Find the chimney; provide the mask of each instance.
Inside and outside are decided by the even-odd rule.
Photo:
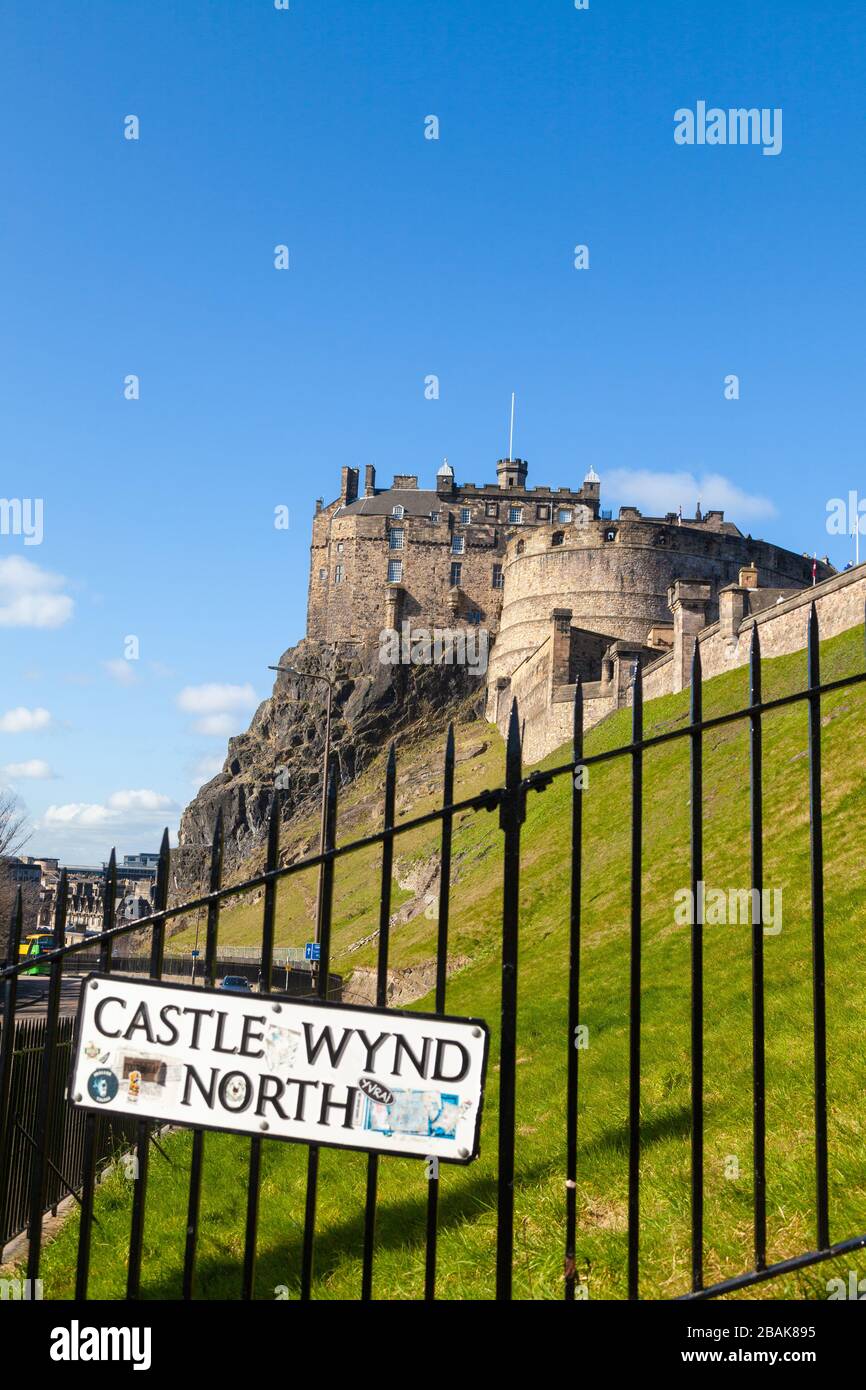
[[[740,626],[747,612],[747,601],[746,586],[742,581],[743,570],[740,570],[740,584],[727,586],[719,591],[719,627],[720,635],[724,638],[736,638]]]
[[[697,636],[701,629],[706,626],[708,608],[711,596],[711,587],[708,582],[677,580],[668,590],[668,601],[674,617],[673,664],[672,691],[677,692],[690,685],[692,659]]]
[[[364,497],[371,497],[375,495],[375,467],[371,464],[367,464],[365,470],[365,484]]]
[[[756,566],[752,564],[740,568],[738,582],[740,587],[751,589],[756,589],[758,586],[758,571]]]
[[[341,471],[341,488],[340,495],[342,503],[347,505],[357,499],[358,492],[359,472],[358,468],[343,467]]]
[[[418,475],[394,475],[392,486],[394,490],[418,489]]]

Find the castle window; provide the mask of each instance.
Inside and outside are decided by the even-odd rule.
[[[393,528],[389,530],[389,550],[402,550],[404,547],[404,533],[403,529],[397,528]]]
[[[402,579],[402,560],[389,560],[388,565],[388,583],[399,583]]]
[[[327,570],[324,568],[319,568],[319,581],[325,581],[327,576]]]
[[[467,622],[473,625],[477,625],[480,624],[482,615],[480,610],[476,609],[468,610],[467,617]]]
[[[550,507],[546,504],[539,504],[536,508],[536,520],[548,520],[550,516]]]
[[[463,554],[465,550],[465,537],[461,535],[453,535],[451,549],[453,554]]]
[[[492,587],[495,589],[501,589],[504,587],[503,568],[501,564],[494,564],[492,575]]]
[[[485,516],[495,518],[498,516],[498,504],[494,502],[487,502],[485,505]]]
[[[561,523],[570,523],[572,520],[572,510],[569,508],[559,508],[557,512],[557,521]]]
[[[564,532],[560,531],[557,531],[552,534],[551,543],[554,546],[562,545],[564,541]]]
[[[335,584],[340,584],[343,582],[344,572],[344,568],[342,564],[335,565],[334,578]]]
[[[458,562],[452,562],[450,569],[450,587],[457,587],[461,584],[462,568],[462,564]]]
[[[430,519],[433,524],[440,522],[440,515],[439,511],[431,511],[430,515]]]
[[[524,553],[524,543],[521,539],[518,543],[516,547],[516,552],[519,556]]]
[[[657,534],[655,538],[655,544],[659,546],[665,546],[667,543],[667,535],[663,532]]]
[[[508,521],[512,524],[522,524],[523,516],[523,512],[521,507],[513,506],[515,507],[509,507],[508,514]]]
[[[404,510],[403,506],[398,504],[392,508],[392,516],[399,518],[402,518],[404,515]]]
[[[616,530],[612,528],[605,530],[604,537],[605,542],[610,542],[615,541],[616,537]]]
[[[337,545],[337,552],[341,555],[344,551],[344,543],[340,541]]]
[[[461,507],[460,512],[460,520],[461,524],[467,524],[471,522],[471,509],[468,507]]]

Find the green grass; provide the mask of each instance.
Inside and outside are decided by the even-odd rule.
[[[641,1296],[665,1299],[687,1290],[689,1275],[689,932],[673,923],[673,894],[689,884],[689,741],[678,740],[646,754],[643,913]],[[625,1296],[626,1257],[630,786],[628,758],[593,767],[585,801],[581,1020],[589,1027],[589,1049],[581,1054],[577,1267],[591,1299]],[[559,1298],[562,1293],[570,788],[564,776],[543,794],[530,794],[522,836],[514,1294],[522,1298]],[[815,1245],[812,1075],[807,715],[800,703],[764,719],[765,883],[783,890],[783,930],[766,939],[768,1241],[771,1261],[794,1255]],[[866,728],[866,693],[857,685],[823,700],[831,1240],[866,1232],[863,1011],[866,988],[863,745]],[[442,1169],[438,1293],[443,1298],[489,1298],[493,1295],[496,1210],[497,1051],[502,859],[498,816],[482,812],[461,817],[454,838],[455,873],[450,953],[469,959],[449,980],[448,1010],[487,1018],[493,1040],[480,1158],[467,1169]],[[751,932],[747,926],[705,927],[705,1264],[707,1281],[751,1268]],[[196,1294],[201,1299],[239,1296],[249,1142],[240,1137],[207,1135]],[[714,886],[749,886],[748,728],[737,722],[705,735],[705,881]],[[366,1158],[322,1150],[314,1297],[351,1300],[359,1293]],[[374,1296],[414,1300],[423,1290],[426,1188],[422,1163],[381,1160]],[[298,1293],[306,1167],[303,1147],[265,1141],[256,1295],[272,1299],[279,1285]],[[142,1281],[146,1299],[179,1296],[191,1143],[188,1133],[177,1133],[151,1161]],[[350,953],[348,947],[375,929],[378,906],[378,856],[373,850],[337,862],[333,967],[343,973],[374,960],[375,943]],[[123,1297],[132,1189],[118,1168],[97,1193],[90,1296]],[[417,814],[437,804],[441,749],[432,742],[400,751],[402,813]],[[497,733],[477,726],[459,729],[459,751],[484,736],[488,750],[458,765],[458,798],[502,780],[503,749]],[[826,1297],[826,1280],[855,1266],[850,1257],[755,1287],[748,1298]],[[279,893],[278,942],[298,944],[307,939],[315,884],[286,880]],[[46,1296],[72,1296],[78,1217],[73,1215],[43,1257]],[[378,824],[381,762],[348,794],[339,836],[352,839]],[[406,967],[434,956],[436,923],[421,914],[392,933],[391,964]],[[863,669],[862,627],[822,645],[822,677],[829,679]],[[705,684],[707,716],[745,704],[747,672],[739,669]],[[801,654],[764,663],[765,699],[803,686],[806,658]],[[221,930],[226,940],[257,941],[261,904],[245,904],[223,915]],[[688,722],[688,692],[646,706],[647,733]],[[434,827],[400,836],[397,873],[435,853]],[[622,710],[588,735],[588,754],[628,742],[630,713]],[[297,829],[297,844],[316,835],[313,821]],[[733,1158],[740,1177],[724,1176]]]

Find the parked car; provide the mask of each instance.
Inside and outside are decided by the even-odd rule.
[[[250,982],[247,978],[236,976],[225,976],[220,985],[220,989],[235,992],[252,992]]]

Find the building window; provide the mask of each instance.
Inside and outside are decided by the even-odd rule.
[[[550,516],[550,509],[549,505],[543,504],[545,505],[539,504],[536,509],[536,520],[548,520]]]
[[[458,562],[452,562],[450,569],[450,587],[459,587],[461,583],[462,569],[462,564]]]
[[[389,560],[388,565],[388,583],[399,583],[402,579],[402,560]]]
[[[319,581],[325,581],[327,576],[327,570],[324,568],[319,568]]]
[[[344,551],[344,543],[340,541],[337,545],[337,552],[341,555]]]
[[[432,523],[439,523],[440,519],[440,515],[439,511],[431,511],[430,515],[430,519]]]
[[[605,530],[604,537],[605,542],[611,542],[615,541],[616,535],[616,530],[612,528]]]
[[[344,568],[342,564],[335,565],[334,578],[335,584],[340,584],[343,582],[344,572]]]
[[[559,508],[557,512],[557,521],[561,523],[570,523],[572,520],[572,510],[569,508]]]
[[[492,575],[492,587],[495,589],[501,589],[504,587],[503,568],[501,564],[494,564]]]
[[[465,537],[462,535],[453,535],[452,540],[451,549],[453,554],[463,554],[465,550]]]
[[[460,507],[460,520],[461,524],[469,524],[471,521],[471,509],[468,507]]]
[[[555,531],[552,536],[551,541],[552,546],[558,546],[563,544],[564,540],[564,532],[560,531]]]
[[[508,521],[512,524],[522,524],[523,516],[522,508],[514,506],[516,507],[510,507],[508,511]]]
[[[476,609],[468,610],[467,617],[467,622],[473,625],[477,625],[480,624],[482,615],[480,610]]]
[[[487,502],[485,505],[485,516],[495,518],[498,516],[498,504],[494,502]]]
[[[392,508],[392,516],[399,518],[402,518],[404,515],[404,510],[403,506],[398,504]]]
[[[517,543],[516,550],[516,554],[520,555],[524,553],[524,543],[522,540]]]
[[[404,547],[404,533],[403,529],[393,528],[389,530],[389,550],[402,550]]]

